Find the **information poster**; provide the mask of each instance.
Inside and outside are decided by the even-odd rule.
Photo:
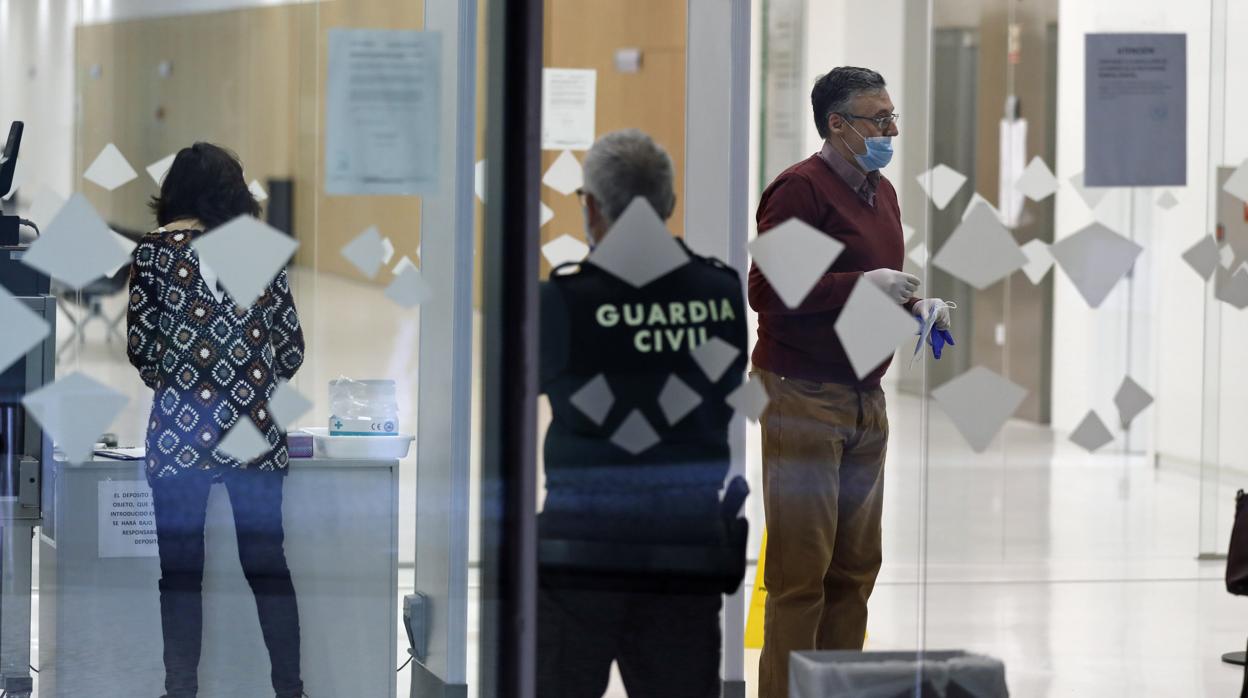
[[[408,195],[436,193],[437,187],[440,103],[441,37],[440,33],[403,30],[330,29],[329,33],[328,80],[326,103],[326,192],[331,195]]]
[[[98,483],[98,554],[100,558],[156,557],[158,553],[151,490],[145,481],[103,481]]]
[[[570,69],[544,68],[543,73],[542,100],[542,150],[588,150],[593,144],[595,137],[596,99],[596,71],[591,69]]]
[[[1108,34],[1086,34],[1085,97],[1085,158],[1084,185],[1091,187],[1186,186],[1187,95],[1186,90],[1186,36],[1182,34]]]

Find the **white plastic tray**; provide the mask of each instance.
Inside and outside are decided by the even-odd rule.
[[[300,430],[313,436],[314,454],[319,457],[334,459],[362,459],[366,460],[385,459],[401,459],[407,456],[414,436],[406,434],[391,436],[346,436],[330,435],[326,427],[308,427]]]

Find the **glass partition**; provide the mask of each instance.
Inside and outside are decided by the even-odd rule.
[[[1235,90],[1248,9],[1233,2],[882,0],[865,9],[815,0],[547,1],[0,0],[0,473],[0,691],[9,696],[294,696],[829,695],[836,680],[866,692],[862,665],[888,658],[917,696],[931,676],[918,660],[982,671],[984,695],[1229,695],[1243,678],[1221,655],[1244,647],[1242,623],[1223,582],[1241,467],[1239,314],[1248,304],[1248,141],[1232,127],[1245,109]]]
[[[470,540],[475,536],[473,462],[475,169],[483,158],[484,45],[477,2],[57,2],[0,5],[5,96],[0,118],[25,122],[16,197],[5,207],[38,225],[21,229],[23,248],[6,248],[4,286],[30,306],[52,298],[46,338],[30,337],[56,361],[15,392],[17,418],[42,428],[48,446],[24,446],[42,478],[42,517],[34,550],[31,670],[11,659],[10,601],[6,590],[2,688],[15,697],[33,677],[38,695],[304,695],[404,695],[436,685],[464,691],[470,678]],[[35,270],[46,285],[17,288]],[[6,578],[21,566],[10,553],[4,563]]]

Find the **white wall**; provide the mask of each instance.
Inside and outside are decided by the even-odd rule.
[[[1200,457],[1202,354],[1204,285],[1179,256],[1213,227],[1206,214],[1213,165],[1241,161],[1248,152],[1248,135],[1229,131],[1226,153],[1209,154],[1209,104],[1210,4],[1208,0],[1177,4],[1169,0],[1060,0],[1060,20],[1057,175],[1064,180],[1084,169],[1084,34],[1091,32],[1184,32],[1188,38],[1188,186],[1171,190],[1181,203],[1167,212],[1153,204],[1162,189],[1136,189],[1134,238],[1146,248],[1136,267],[1136,300],[1130,316],[1135,342],[1128,346],[1128,285],[1120,284],[1098,311],[1089,309],[1067,278],[1059,272],[1055,290],[1053,410],[1054,427],[1071,429],[1091,407],[1108,419],[1116,415],[1111,398],[1128,367],[1128,350],[1135,356],[1130,373],[1156,396],[1156,405],[1144,416],[1154,437],[1151,445],[1162,457],[1193,461]],[[1094,211],[1090,211],[1075,192],[1065,185],[1057,199],[1057,237],[1067,236],[1093,220],[1100,220],[1124,235],[1130,234],[1131,192],[1117,189]],[[1248,336],[1241,315],[1226,311],[1224,353],[1233,358]],[[1232,68],[1228,95],[1227,124],[1248,117],[1248,100],[1236,87]],[[1235,396],[1248,387],[1248,372],[1235,371],[1235,362],[1225,362],[1223,395]],[[1248,8],[1233,9],[1231,38],[1248,29]],[[1248,438],[1240,429],[1224,430],[1224,448],[1233,441],[1239,454]],[[1233,44],[1227,65],[1244,65],[1248,49]],[[1242,422],[1243,408],[1228,403],[1223,424]]]
[[[26,123],[17,177],[24,184],[18,196],[25,202],[21,209],[24,214],[31,198],[42,187],[53,189],[63,197],[71,193],[73,183],[74,103],[73,65],[73,23],[77,13],[77,3],[70,0],[0,0],[0,46],[4,47],[5,60],[0,63],[0,139],[7,138],[10,121],[20,120]]]
[[[851,8],[847,0],[807,0],[805,94],[809,93],[816,77],[835,67],[849,65],[871,68],[884,77],[898,113],[905,114],[906,107],[901,98],[904,93],[904,0],[876,0],[865,15],[857,4]],[[901,172],[907,171],[901,149],[897,149],[892,162],[884,171],[885,176],[895,180]],[[813,120],[808,116],[807,150],[812,153],[819,150],[823,143],[814,127]],[[903,139],[906,133],[906,123],[904,115],[898,125]]]

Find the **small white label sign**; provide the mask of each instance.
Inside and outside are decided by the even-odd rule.
[[[145,481],[104,481],[98,483],[98,556],[102,558],[156,557],[158,552],[151,490]]]

